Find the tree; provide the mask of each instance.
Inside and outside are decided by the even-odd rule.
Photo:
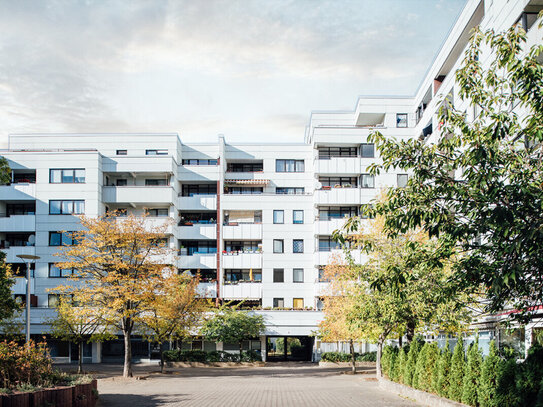
[[[56,308],[56,317],[47,321],[51,328],[51,336],[77,344],[79,357],[78,364],[78,374],[83,373],[82,362],[83,364],[83,344],[87,342],[102,341],[100,340],[110,339],[114,337],[109,327],[103,323],[104,319],[100,312],[104,311],[99,307],[91,307],[89,303],[84,307],[78,306],[80,299],[60,295]]]
[[[63,260],[57,265],[62,268],[72,268],[78,271],[74,279],[78,284],[56,288],[65,294],[77,296],[80,307],[100,307],[102,323],[115,328],[122,332],[124,339],[124,359],[123,376],[127,377],[132,376],[131,337],[135,326],[142,321],[143,316],[156,308],[156,293],[161,291],[168,276],[174,272],[168,264],[173,261],[173,254],[162,239],[168,223],[153,228],[146,224],[145,217],[136,217],[132,215],[117,219],[117,212],[111,212],[96,218],[82,216],[80,220],[83,230],[71,234],[74,245],[63,247],[58,254]]]
[[[164,283],[161,291],[156,293],[155,306],[147,312],[141,316],[141,330],[144,336],[149,342],[160,344],[160,360],[161,372],[163,372],[164,364],[163,351],[161,346],[164,342],[186,337],[190,335],[190,331],[195,329],[201,321],[208,306],[208,304],[197,296],[197,290],[199,279],[185,274],[169,276]]]
[[[476,406],[478,402],[478,391],[480,384],[482,357],[479,347],[478,336],[475,341],[469,346],[467,356],[467,363],[465,367],[463,387],[462,398],[462,402],[472,406]]]
[[[435,390],[437,394],[443,397],[447,397],[450,385],[451,362],[452,356],[450,351],[448,339],[447,338],[446,344],[439,357],[437,383],[435,387]]]
[[[451,362],[450,385],[448,395],[450,399],[460,402],[462,398],[464,374],[465,356],[463,342],[462,338],[459,335],[456,345],[454,349],[452,358]]]
[[[407,355],[407,361],[405,365],[404,372],[404,383],[408,386],[412,386],[414,381],[415,372],[416,366],[416,362],[420,352],[424,344],[424,343],[416,339],[410,343],[409,351]]]
[[[489,354],[484,359],[481,370],[481,375],[478,392],[478,401],[481,407],[498,407],[496,396],[498,380],[498,374],[501,369],[501,365],[503,362],[498,353],[498,350],[494,341],[490,342]]]
[[[377,131],[368,138],[375,143],[383,162],[370,168],[373,174],[392,168],[399,168],[411,174],[406,187],[387,190],[387,199],[375,205],[373,212],[385,216],[385,231],[392,236],[421,228],[438,241],[433,256],[428,256],[427,261],[454,257],[454,278],[457,287],[469,289],[488,298],[487,311],[494,312],[510,304],[519,310],[528,312],[543,301],[543,146],[543,66],[539,62],[543,46],[538,44],[527,50],[525,44],[526,34],[521,28],[513,27],[505,33],[483,32],[475,30],[465,54],[463,65],[456,73],[458,90],[455,102],[464,102],[457,111],[449,97],[443,101],[439,116],[440,132],[435,143],[427,143],[422,139],[401,140],[387,139]],[[465,112],[466,104],[470,105],[468,110],[474,112],[474,120]]]
[[[210,340],[229,343],[239,343],[240,361],[242,360],[242,347],[243,341],[258,337],[262,334],[265,328],[263,315],[252,314],[247,311],[238,310],[236,307],[229,307],[228,304],[216,310],[214,316],[204,322],[201,330],[201,334]]]
[[[4,157],[0,157],[0,185],[5,185],[10,183],[11,181],[11,170],[9,166],[9,164],[6,158]]]
[[[6,256],[4,252],[0,251],[0,321],[6,320],[10,319],[16,311],[20,308],[13,298],[11,288],[14,282],[12,278],[11,279],[11,274],[8,266],[5,262],[5,258]]]

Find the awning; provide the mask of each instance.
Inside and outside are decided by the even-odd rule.
[[[268,179],[227,179],[229,180],[225,180],[225,184],[232,185],[266,185],[271,181]]]

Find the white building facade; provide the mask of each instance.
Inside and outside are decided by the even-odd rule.
[[[259,350],[269,358],[287,358],[274,353],[276,341],[294,338],[301,342],[305,350],[298,359],[317,360],[323,344],[313,337],[323,316],[321,299],[327,288],[321,272],[332,256],[343,256],[331,236],[341,226],[345,218],[359,213],[360,207],[371,203],[383,188],[403,186],[409,175],[399,170],[374,176],[369,174],[368,167],[380,159],[368,136],[376,129],[387,137],[402,139],[423,137],[430,142],[439,136],[438,111],[445,95],[450,95],[459,108],[467,107],[457,97],[454,73],[459,68],[471,29],[476,26],[503,30],[520,23],[528,30],[528,45],[541,41],[541,31],[534,22],[543,2],[534,0],[469,0],[413,97],[360,97],[353,112],[312,112],[303,144],[229,143],[221,135],[214,144],[185,143],[175,134],[23,134],[10,136],[8,150],[0,152],[8,160],[13,172],[11,185],[0,186],[0,248],[6,252],[8,261],[21,277],[25,269],[17,255],[33,254],[41,257],[35,262],[31,287],[31,334],[47,333],[46,319],[52,315],[55,298],[48,290],[62,284],[70,272],[53,266],[59,259],[53,255],[65,241],[61,231],[72,231],[80,228],[77,215],[98,216],[113,210],[147,214],[150,222],[159,223],[173,218],[173,225],[168,229],[170,246],[178,250],[178,268],[201,276],[200,295],[220,301],[244,301],[266,317],[266,333],[259,341],[250,341],[245,347]],[[95,362],[121,357],[122,343],[91,344],[85,350],[86,360]],[[229,350],[229,345],[194,341],[192,348]],[[56,343],[52,356],[70,359],[70,351],[66,344]],[[24,278],[17,278],[13,295],[25,297]],[[150,352],[147,343],[136,347],[144,358]],[[363,253],[353,253],[357,262],[364,262]]]

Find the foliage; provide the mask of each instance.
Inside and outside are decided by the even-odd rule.
[[[448,392],[450,385],[451,363],[452,355],[449,347],[449,343],[447,338],[446,344],[444,348],[441,352],[439,357],[438,368],[437,383],[434,389],[438,395],[444,397],[448,397]]]
[[[398,356],[398,347],[389,345],[384,347],[382,356],[381,363],[383,374],[390,378],[392,375],[394,365]]]
[[[489,351],[489,355],[485,357],[482,365],[478,391],[478,400],[481,407],[499,407],[496,398],[496,394],[498,382],[498,373],[500,370],[503,362],[499,356],[497,348],[494,341],[491,341]]]
[[[123,376],[132,376],[131,351],[130,337],[136,325],[142,322],[144,316],[156,308],[157,293],[161,293],[170,273],[168,264],[173,261],[172,251],[160,240],[169,225],[165,222],[162,226],[149,227],[145,218],[132,215],[117,219],[117,212],[110,212],[98,218],[81,216],[80,220],[83,230],[72,233],[72,238],[77,244],[62,247],[57,255],[63,259],[56,266],[63,268],[74,268],[78,274],[72,278],[79,284],[57,287],[55,290],[78,298],[80,307],[88,309],[98,309],[102,324],[123,332],[125,346],[125,352]]]
[[[522,364],[518,366],[517,377],[517,390],[525,405],[535,405],[538,395],[540,383],[543,379],[543,346],[536,344],[529,349],[527,358]]]
[[[10,183],[11,181],[11,170],[9,166],[9,164],[6,158],[4,157],[0,157],[0,185],[5,185]]]
[[[424,376],[427,359],[428,343],[424,343],[416,357],[415,367],[412,380],[412,387],[423,390],[425,390],[424,383],[419,383],[419,378],[424,379]]]
[[[14,342],[0,341],[0,387],[7,389],[14,389],[18,386],[25,385],[40,387],[44,387],[52,384],[54,373],[52,366],[52,361],[48,353],[47,348],[45,343],[36,343],[32,340],[26,345],[22,346]]]
[[[423,343],[417,339],[412,341],[410,345],[409,351],[407,357],[407,362],[406,362],[403,375],[404,379],[404,384],[409,385],[407,386],[412,386],[413,382],[414,375],[416,367],[416,360],[419,352],[423,345]]]
[[[376,350],[372,352],[368,352],[356,355],[356,361],[367,362],[376,362],[377,354]]]
[[[478,399],[478,391],[480,384],[482,357],[479,347],[478,336],[476,340],[470,344],[467,354],[467,363],[465,367],[464,373],[462,397],[462,402],[469,405],[473,406],[477,405]]]
[[[404,371],[407,360],[408,347],[404,346],[405,347],[400,348],[397,360],[392,370],[391,379],[400,383],[404,383]]]
[[[424,344],[427,346],[426,355],[426,361],[424,365],[422,370],[419,371],[418,379],[419,385],[419,389],[430,392],[436,392],[437,385],[438,369],[438,364],[440,352],[436,342]]]
[[[351,362],[351,353],[335,352],[323,352],[321,356],[321,360],[327,362]],[[355,360],[363,362],[376,362],[376,352],[368,352],[361,354],[355,353]]]
[[[226,362],[239,362],[240,360],[239,354],[234,354],[222,351],[210,351],[210,352],[194,350],[170,350],[164,352],[164,360],[172,362],[198,362],[203,363]],[[261,361],[261,354],[253,350],[242,352],[241,362],[250,362]]]
[[[538,44],[527,50],[525,44],[525,33],[521,28],[513,27],[505,33],[475,31],[467,48],[463,65],[456,73],[458,93],[454,98],[470,102],[469,114],[463,105],[458,111],[449,100],[443,101],[439,118],[440,132],[435,143],[428,143],[421,139],[399,140],[387,138],[377,131],[368,138],[375,143],[384,164],[376,164],[369,170],[375,174],[395,167],[411,174],[406,187],[387,190],[385,201],[377,202],[371,212],[385,217],[385,231],[392,236],[423,228],[437,243],[424,260],[429,265],[447,258],[455,259],[453,268],[456,287],[487,296],[486,310],[493,312],[501,309],[506,305],[514,305],[518,310],[526,311],[543,301],[543,167],[543,105],[540,98],[543,93],[543,66],[539,62],[543,46]],[[405,270],[399,269],[395,280],[410,279]],[[518,106],[526,115],[512,111],[512,106]]]
[[[15,311],[19,309],[19,307],[13,298],[11,288],[14,282],[11,276],[9,268],[5,261],[6,254],[0,250],[0,321],[11,318]]]
[[[498,383],[496,393],[496,404],[499,406],[517,406],[521,405],[519,396],[516,385],[516,379],[518,367],[516,361],[512,359],[510,359],[500,364],[501,368],[498,373]]]
[[[450,384],[448,393],[448,397],[453,400],[460,402],[462,398],[464,374],[465,356],[463,341],[460,335],[457,340],[457,343],[454,349],[451,361]]]
[[[209,340],[223,342],[239,344],[240,354],[242,354],[242,342],[260,336],[264,330],[264,319],[262,315],[252,314],[247,311],[238,310],[237,308],[232,308],[226,305],[216,310],[213,316],[204,322],[200,333]]]

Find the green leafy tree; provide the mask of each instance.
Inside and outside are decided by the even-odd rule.
[[[213,316],[204,322],[201,330],[201,334],[210,340],[229,343],[235,343],[239,344],[240,358],[240,362],[243,354],[242,349],[243,341],[258,337],[263,333],[265,328],[263,316],[232,308],[227,305],[217,310]]]
[[[481,407],[499,407],[496,396],[498,381],[498,373],[500,370],[503,362],[498,353],[498,350],[494,341],[490,342],[489,354],[484,359],[481,370],[481,378],[479,383],[478,396],[478,401]]]
[[[450,351],[448,339],[447,339],[445,347],[441,352],[439,359],[438,367],[437,384],[435,390],[437,394],[443,397],[447,397],[448,395],[450,385],[451,363],[452,355]]]
[[[527,311],[543,301],[543,182],[543,102],[543,66],[540,62],[543,46],[540,42],[527,50],[525,32],[516,26],[503,33],[474,31],[462,67],[456,72],[457,92],[454,97],[472,103],[469,112],[476,112],[474,120],[463,108],[457,111],[449,99],[443,100],[439,118],[439,134],[435,143],[428,143],[421,139],[399,140],[385,137],[377,131],[368,138],[375,143],[383,163],[374,165],[370,170],[374,174],[397,167],[411,174],[406,187],[387,190],[387,200],[376,203],[373,212],[385,216],[385,229],[391,236],[422,228],[438,241],[434,254],[425,260],[431,263],[442,258],[454,258],[454,275],[457,287],[470,289],[489,298],[487,311],[496,311],[513,304],[518,310]]]
[[[0,251],[0,321],[9,320],[19,308],[12,295],[11,288],[14,282],[7,264],[5,262],[5,258],[6,256],[4,252]]]
[[[11,181],[11,170],[9,166],[9,164],[6,158],[4,157],[0,157],[0,185],[5,185],[10,183]]]
[[[451,361],[450,384],[448,393],[448,397],[453,400],[460,402],[462,400],[464,375],[465,357],[463,342],[462,338],[459,335],[453,354]]]
[[[482,355],[479,347],[478,336],[475,341],[469,346],[467,354],[467,362],[465,369],[463,384],[462,402],[471,406],[476,406],[478,402],[478,390],[480,385],[480,381],[482,360]]]

